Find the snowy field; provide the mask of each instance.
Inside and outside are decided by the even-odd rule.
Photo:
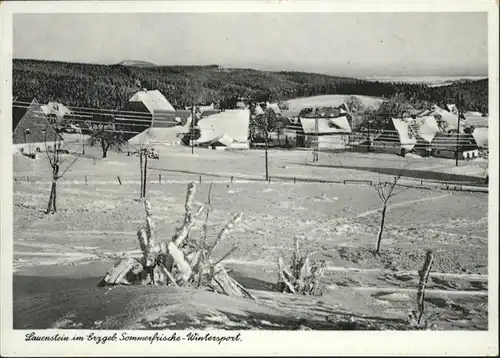
[[[86,157],[80,158],[60,183],[58,189],[58,213],[49,217],[43,213],[48,200],[50,173],[45,158],[33,160],[14,155],[14,209],[15,327],[99,328],[104,316],[110,317],[106,327],[128,327],[151,328],[180,313],[186,318],[173,328],[196,327],[201,321],[196,312],[218,328],[226,328],[240,322],[238,329],[261,327],[284,329],[304,319],[306,326],[319,329],[346,329],[326,322],[333,315],[341,321],[347,313],[363,317],[380,317],[379,327],[397,323],[403,325],[410,311],[414,309],[419,270],[427,249],[434,249],[436,258],[427,296],[429,311],[435,316],[432,321],[436,329],[487,329],[487,193],[441,191],[438,187],[408,188],[390,202],[381,256],[372,255],[378,228],[380,203],[373,188],[365,184],[343,184],[343,180],[383,180],[392,178],[402,168],[415,177],[404,180],[415,183],[428,180],[426,176],[466,181],[481,177],[470,163],[463,163],[453,172],[454,161],[431,158],[410,159],[387,155],[349,153],[335,154],[320,153],[320,163],[311,166],[312,153],[304,151],[270,151],[270,182],[264,182],[263,151],[226,152],[195,148],[194,156],[187,147],[159,147],[160,159],[148,161],[148,198],[153,206],[157,239],[169,239],[183,219],[186,184],[190,181],[197,182],[196,206],[206,203],[209,185],[213,182],[209,240],[214,240],[218,232],[233,214],[243,211],[244,219],[219,247],[215,256],[221,255],[236,243],[239,248],[227,261],[233,276],[250,289],[265,303],[262,307],[226,302],[225,310],[196,303],[200,294],[186,296],[183,292],[167,289],[164,294],[172,296],[172,311],[159,309],[164,315],[151,315],[153,307],[161,307],[162,301],[153,293],[151,306],[139,309],[137,289],[118,288],[106,296],[122,308],[100,307],[102,292],[93,287],[122,254],[136,254],[138,247],[135,231],[144,221],[143,207],[139,200],[139,158],[115,153],[102,160],[96,148],[88,148]],[[313,257],[326,260],[329,268],[324,278],[325,292],[323,296],[291,300],[285,295],[270,292],[276,279],[276,259],[281,255],[288,261],[296,235],[302,237],[304,250],[314,252]],[[241,310],[248,312],[262,311],[264,326],[242,316]],[[68,290],[61,311],[55,312],[52,306],[61,300],[60,289]],[[338,181],[342,183],[293,182],[293,178]],[[282,320],[292,310],[301,319],[293,324]],[[189,306],[194,313],[186,315],[179,297],[190,300]],[[125,318],[122,311],[132,303],[137,314]],[[47,293],[47,285],[61,288]],[[199,235],[201,228],[195,227],[191,235]]]

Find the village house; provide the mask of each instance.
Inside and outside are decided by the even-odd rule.
[[[194,145],[212,147],[222,147],[230,149],[249,149],[249,140],[250,110],[246,109],[236,109],[234,110],[226,110],[222,112],[213,114],[209,116],[203,117],[197,122],[197,128],[200,133],[200,137],[194,141]]]
[[[54,102],[49,102],[48,104],[44,104],[40,106],[44,114],[48,117],[51,122],[55,123],[64,124],[61,122],[73,112],[62,103]]]
[[[44,152],[46,149],[51,150],[55,148],[57,144],[64,145],[63,138],[58,134],[53,126],[49,121],[48,117],[42,109],[38,101],[34,98],[30,103],[13,101],[13,133],[12,137],[14,153],[34,154],[38,152]]]
[[[311,147],[317,138],[319,150],[342,150],[347,148],[349,141],[349,137],[352,132],[351,125],[351,118],[344,107],[324,107],[312,108],[304,108],[297,117],[290,119],[285,132],[285,137],[294,140],[296,147]]]
[[[392,118],[387,127],[375,136],[371,143],[371,150],[373,151],[398,154],[404,157],[408,152],[413,151],[422,156],[431,156],[431,144],[435,136],[440,130],[434,116],[427,116],[414,118],[410,117],[402,118]]]
[[[459,133],[457,139],[457,133],[448,133],[438,132],[432,142],[431,147],[433,156],[438,157],[451,159],[455,159],[457,154],[459,160],[468,159],[472,159],[479,156],[479,148],[473,136],[470,134]]]
[[[129,100],[129,106],[130,113],[125,113],[117,120],[123,120],[124,124],[133,125],[136,131],[140,132],[149,127],[171,127],[182,124],[182,119],[173,106],[159,90],[150,90],[144,89],[134,94]]]

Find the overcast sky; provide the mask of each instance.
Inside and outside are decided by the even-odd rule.
[[[245,67],[274,70],[299,70],[351,76],[450,76],[459,75],[480,76],[487,75],[487,13],[253,13],[165,14],[15,14],[14,19],[13,58],[24,58],[107,64],[117,63],[123,60],[143,60],[163,65],[216,64],[228,67]]]

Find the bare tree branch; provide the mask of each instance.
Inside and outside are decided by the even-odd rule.
[[[75,156],[73,160],[65,169],[62,174],[58,176],[58,179],[63,178],[65,174],[79,158],[79,156]]]

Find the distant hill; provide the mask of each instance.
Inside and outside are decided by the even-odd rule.
[[[487,111],[488,97],[487,80],[468,82],[450,86],[431,88],[423,84],[382,82],[312,73],[288,71],[274,72],[249,69],[237,69],[225,70],[216,65],[202,66],[139,66],[130,64],[150,63],[142,61],[126,61],[113,65],[102,65],[19,59],[13,59],[13,95],[26,98],[36,97],[42,104],[53,100],[70,106],[112,108],[127,108],[129,99],[139,88],[159,89],[177,109],[191,104],[193,96],[197,102],[207,103],[212,101],[220,103],[222,107],[229,108],[234,105],[240,96],[256,100],[286,100],[301,97],[336,94],[355,94],[385,98],[389,98],[399,92],[408,97],[440,104],[448,103],[456,92],[464,93],[473,100],[464,109],[478,111]]]
[[[145,61],[129,60],[123,60],[125,61],[121,61],[118,65],[126,66],[145,67],[153,67],[157,66],[153,63]]]

